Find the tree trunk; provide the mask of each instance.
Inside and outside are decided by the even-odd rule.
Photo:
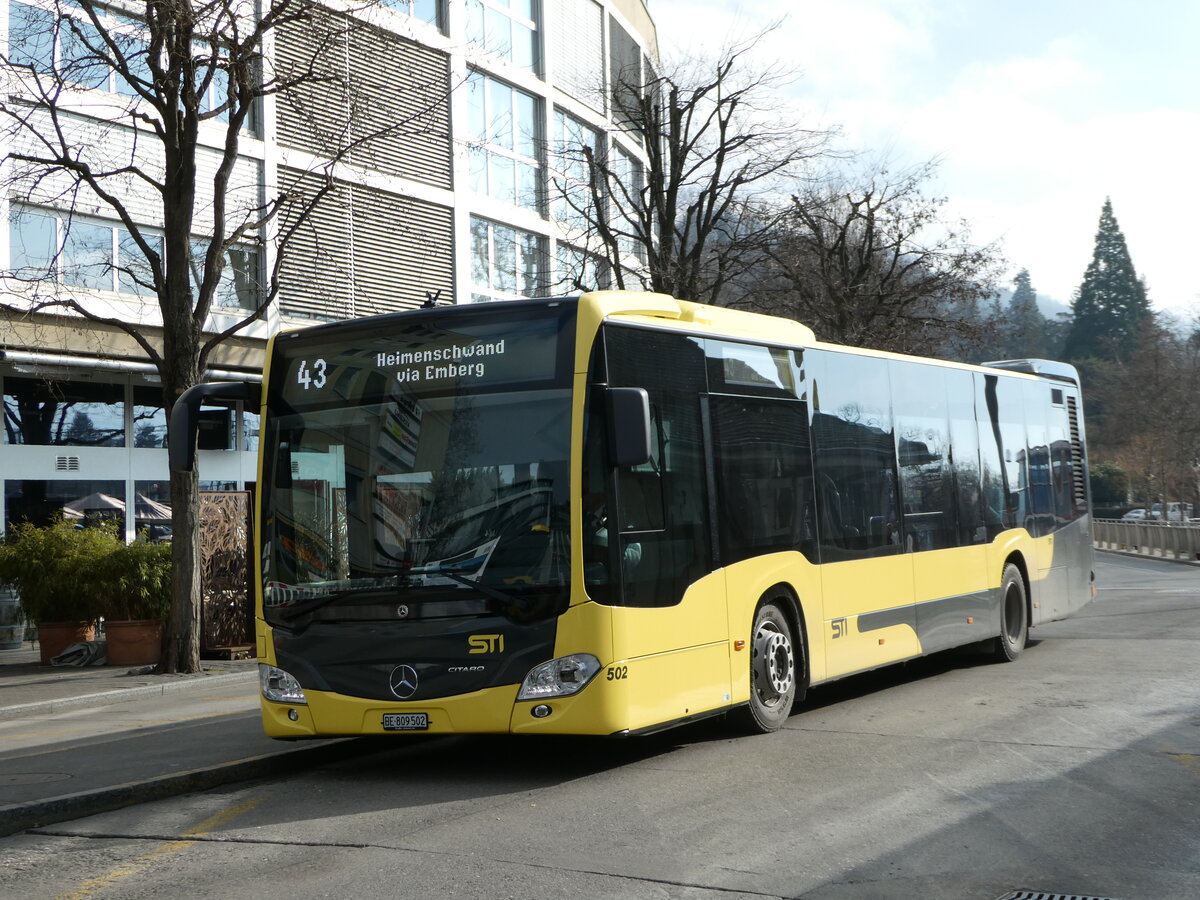
[[[200,671],[201,604],[200,535],[198,526],[199,486],[198,472],[194,470],[189,472],[172,471],[170,483],[173,533],[172,598],[168,631],[169,639],[160,670],[167,673],[194,673]]]

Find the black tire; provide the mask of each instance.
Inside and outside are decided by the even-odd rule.
[[[761,734],[774,732],[780,729],[789,717],[797,694],[798,679],[803,671],[802,657],[789,622],[777,599],[762,604],[756,612],[750,639],[750,700],[747,706],[737,711],[736,722],[744,731]]]
[[[1025,585],[1020,571],[1016,565],[1009,563],[1004,569],[1001,588],[1001,634],[994,639],[992,655],[994,660],[1000,662],[1011,662],[1016,660],[1021,654],[1026,645],[1029,627],[1029,610]]]

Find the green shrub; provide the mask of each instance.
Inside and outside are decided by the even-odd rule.
[[[102,614],[110,621],[153,619],[164,619],[168,617],[171,599],[172,552],[171,544],[137,541],[130,545],[120,547],[106,557],[100,565],[100,576],[105,586],[105,595],[102,599]]]
[[[18,523],[10,527],[8,535],[0,545],[0,583],[10,583],[18,591],[24,615],[33,622],[89,621],[102,614],[102,602],[105,589],[100,569],[106,558],[124,545],[112,524],[80,529],[61,519],[50,526],[39,528],[27,522]]]

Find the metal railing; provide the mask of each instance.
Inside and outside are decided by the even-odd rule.
[[[1141,522],[1120,520],[1095,519],[1093,523],[1093,542],[1097,549],[1117,550],[1141,553],[1146,555],[1195,561],[1200,559],[1200,523]]]

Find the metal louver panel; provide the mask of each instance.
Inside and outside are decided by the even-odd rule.
[[[278,104],[278,142],[283,146],[302,150],[331,159],[340,159],[368,169],[449,189],[453,180],[449,114],[450,80],[448,55],[348,18],[325,13],[278,30],[275,66],[278,77],[303,82],[283,93]]]
[[[449,189],[452,183],[449,107],[449,61],[446,55],[374,29],[363,28],[350,35],[350,52],[354,65],[350,104],[353,139],[366,141],[351,153],[350,161],[359,166]]]
[[[440,290],[443,303],[452,300],[454,295],[453,268],[452,209],[376,190],[356,187],[353,192],[352,214],[354,222],[353,267],[355,275],[355,315],[370,315],[418,305]]]
[[[277,28],[275,55],[272,63],[278,80],[299,82],[281,94],[278,104],[277,139],[280,145],[330,155],[344,144],[348,120],[347,49],[346,22],[326,11],[315,10],[313,15]]]
[[[299,226],[282,260],[280,303],[284,314],[327,320],[363,316],[419,305],[431,294],[439,293],[444,303],[453,299],[453,225],[451,208],[338,181],[333,191],[327,195],[308,219]],[[312,196],[322,182],[319,175],[280,168],[281,183],[301,196]],[[280,226],[286,230],[291,222],[285,215]]]
[[[603,33],[603,10],[594,0],[561,0],[554,7],[557,18],[556,38],[552,43],[551,52],[552,72],[556,85],[559,89],[599,111],[603,111],[605,79]]]
[[[279,173],[280,187],[299,196],[298,205],[285,210],[280,220],[282,234],[295,225],[295,233],[283,251],[280,274],[280,309],[284,314],[323,319],[339,319],[351,315],[350,307],[352,279],[350,260],[352,228],[348,187],[338,184],[302,223],[296,224],[303,203],[314,195],[322,183],[321,176],[281,167]]]

